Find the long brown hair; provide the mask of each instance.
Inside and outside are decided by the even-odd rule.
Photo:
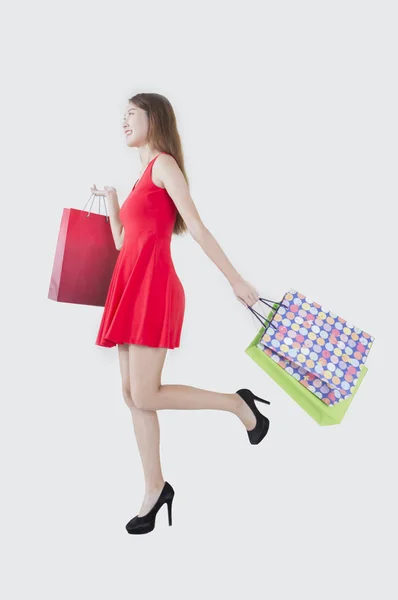
[[[189,183],[187,175],[185,171],[183,154],[181,141],[177,126],[175,114],[172,105],[166,97],[157,93],[137,93],[127,101],[146,111],[148,118],[148,143],[151,147],[172,155],[183,173],[189,188]],[[177,210],[176,218],[173,230],[173,234],[180,235],[187,231],[187,227],[181,215]]]

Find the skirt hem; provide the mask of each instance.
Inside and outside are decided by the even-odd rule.
[[[172,349],[178,348],[181,346],[179,344],[171,346],[164,345],[160,344],[158,345],[148,343],[142,340],[138,341],[134,340],[120,341],[112,340],[108,338],[103,339],[105,340],[94,342],[97,346],[110,348],[120,344],[120,345],[127,344],[141,345],[149,347],[159,348],[163,348]]]

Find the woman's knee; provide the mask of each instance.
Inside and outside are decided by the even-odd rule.
[[[133,400],[130,389],[129,387],[123,386],[122,391],[123,397],[125,402],[129,409],[130,408],[131,409],[136,406],[134,401]]]
[[[135,407],[136,407],[143,410],[151,410],[150,396],[151,396],[148,392],[143,390],[135,389],[133,393],[134,399],[134,403]]]

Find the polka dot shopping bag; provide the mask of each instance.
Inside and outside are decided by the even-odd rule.
[[[289,289],[280,303],[261,298],[259,300],[272,309],[266,318],[251,307],[247,306],[262,324],[260,331],[244,351],[265,371],[313,418],[321,425],[331,425],[340,423],[368,370],[365,363],[375,338],[319,304],[293,289]]]

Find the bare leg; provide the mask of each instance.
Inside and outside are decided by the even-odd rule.
[[[132,344],[118,345],[123,384],[123,394],[132,414],[133,424],[144,472],[145,484],[145,496],[138,515],[143,516],[150,510],[157,500],[164,485],[164,480],[160,460],[160,441],[159,422],[156,412],[157,408],[194,409],[215,409],[228,411],[237,415],[248,430],[256,425],[256,419],[252,412],[240,396],[234,393],[219,393],[184,385],[161,385],[161,375],[168,348],[155,348]]]
[[[172,384],[161,385],[161,373],[167,349],[163,348],[153,348],[145,346],[130,345],[129,351],[130,363],[131,392],[135,405],[143,410],[182,409],[211,409],[224,410],[236,414],[244,424],[247,429],[252,429],[256,423],[256,418],[250,409],[237,393],[221,393],[186,385]]]
[[[156,501],[164,485],[164,480],[161,467],[160,454],[160,431],[158,417],[156,411],[148,410],[142,410],[136,407],[131,394],[129,364],[129,344],[118,345],[120,369],[122,378],[122,384],[123,396],[127,405],[131,412],[134,430],[143,468],[145,485],[145,493],[143,502],[137,515],[142,516],[150,510]]]

